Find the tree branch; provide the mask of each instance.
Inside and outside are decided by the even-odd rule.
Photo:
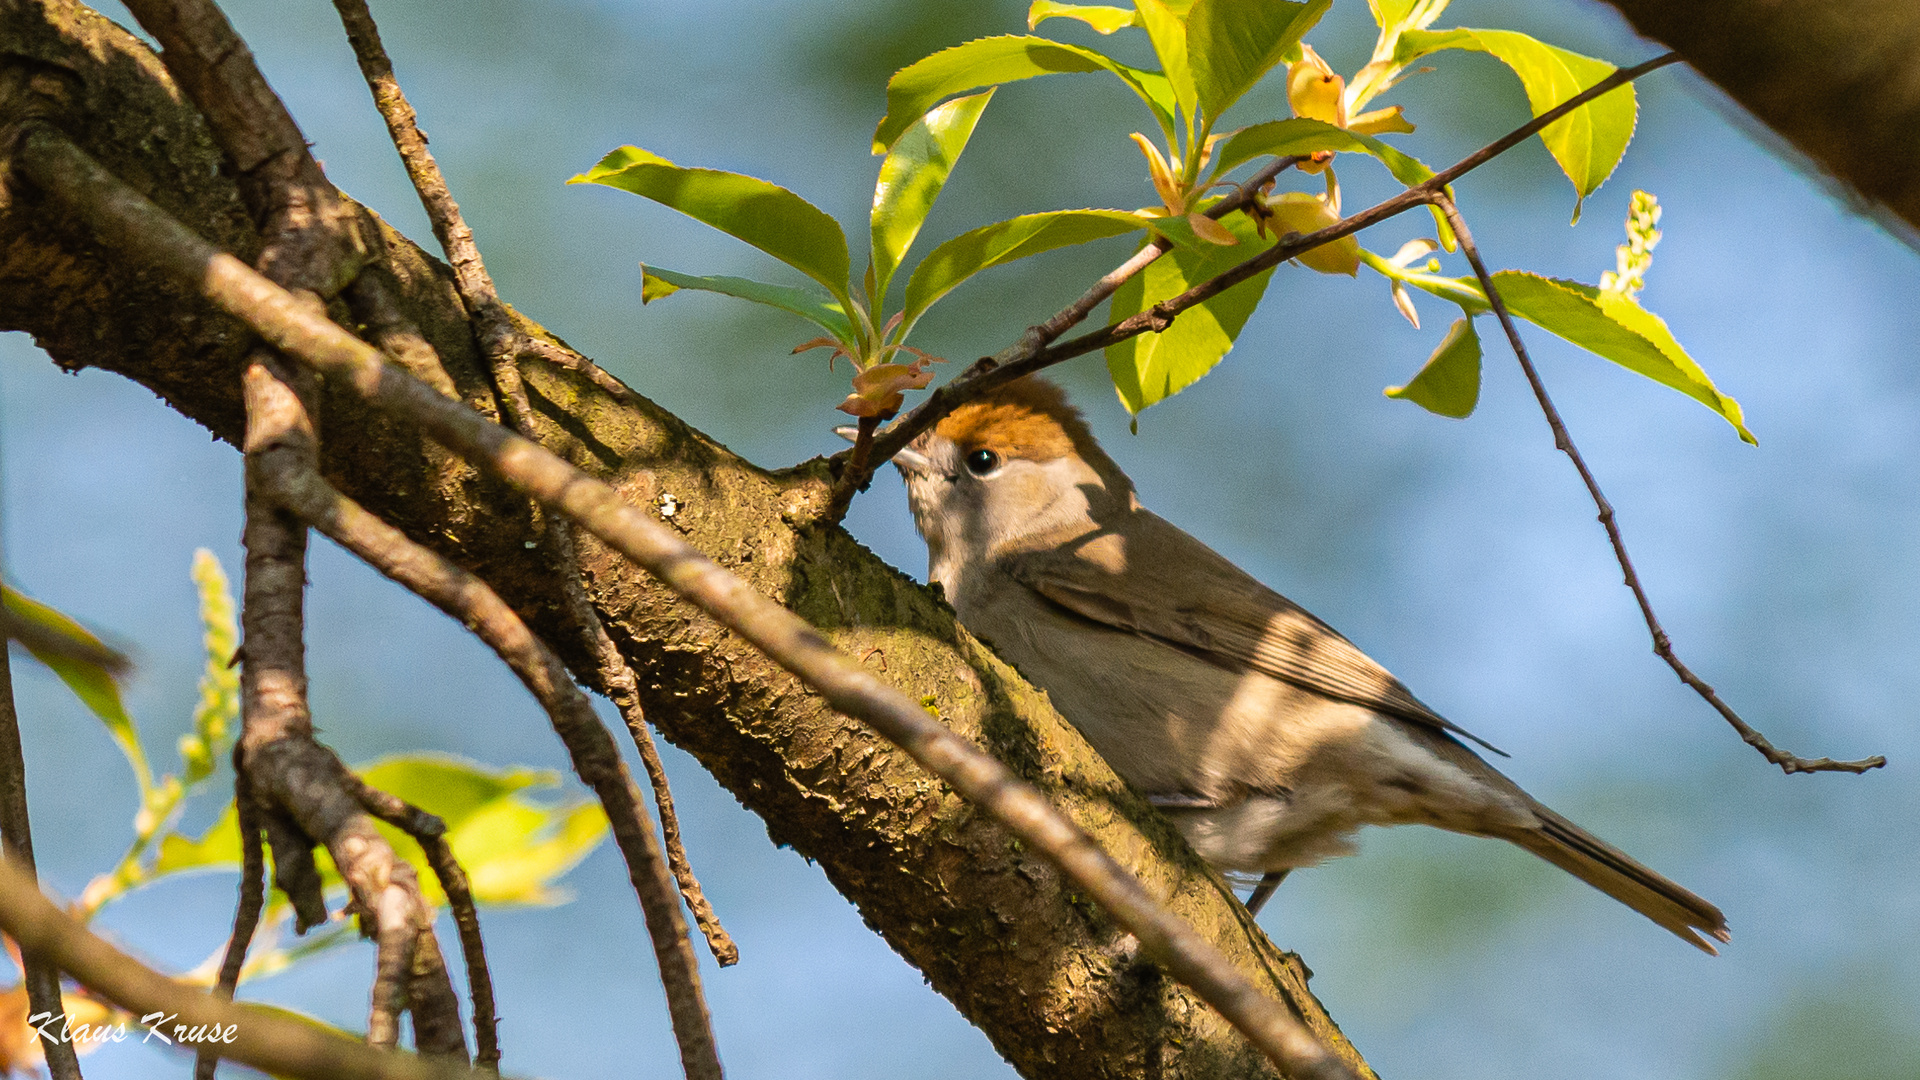
[[[1679,659],[1657,617],[1629,555],[1612,506],[1573,441],[1521,339],[1516,326],[1453,200],[1440,191],[1430,197],[1446,216],[1489,301],[1553,433],[1555,447],[1568,455],[1595,505],[1628,588],[1634,596],[1652,638],[1655,653],[1672,668],[1681,680],[1711,705],[1747,743],[1787,774],[1841,771],[1858,774],[1887,764],[1884,755],[1855,761],[1839,761],[1830,758],[1804,759],[1778,749],[1723,701],[1716,691]]]
[[[241,757],[236,748],[234,756],[235,774],[236,824],[242,847],[241,877],[233,927],[212,994],[221,1001],[231,1002],[236,992],[248,948],[257,930],[264,905],[264,864],[260,816],[242,771]],[[194,1080],[213,1080],[220,1058],[208,1048],[203,1048],[196,1053]]]

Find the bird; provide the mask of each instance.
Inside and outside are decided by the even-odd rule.
[[[913,520],[929,551],[929,573],[963,624],[1038,687],[1119,774],[1169,816],[1199,855],[1228,875],[1264,875],[1248,905],[1255,910],[1288,871],[1353,852],[1360,827],[1414,823],[1511,842],[1585,881],[1710,955],[1730,936],[1721,910],[1535,800],[1467,744],[1501,752],[1435,712],[1347,638],[1139,502],[1132,482],[1094,439],[1083,417],[1057,385],[1029,375],[961,404],[892,458],[905,483]]]

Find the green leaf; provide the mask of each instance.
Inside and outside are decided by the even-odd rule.
[[[237,867],[241,862],[241,847],[237,823],[237,810],[230,801],[215,823],[198,838],[191,839],[176,833],[169,833],[161,838],[158,855],[151,869],[151,877],[156,878],[171,874],[206,869]]]
[[[895,73],[888,83],[888,108],[874,135],[873,153],[884,153],[933,106],[948,97],[990,86],[1051,74],[1108,71],[1119,77],[1149,106],[1170,141],[1173,136],[1175,97],[1167,78],[1159,73],[1133,68],[1094,50],[1035,36],[999,36],[972,41],[930,55]]]
[[[1477,406],[1481,376],[1481,346],[1471,318],[1463,317],[1455,321],[1443,341],[1413,379],[1407,385],[1386,388],[1385,396],[1408,400],[1438,415],[1459,419],[1469,416]]]
[[[1517,31],[1460,29],[1438,31],[1410,30],[1403,34],[1393,60],[1403,66],[1427,54],[1447,48],[1486,52],[1507,65],[1522,80],[1533,114],[1537,117],[1613,74],[1616,69],[1612,64],[1547,45]],[[1540,136],[1583,200],[1604,182],[1623,155],[1634,131],[1637,105],[1634,88],[1630,84],[1597,98],[1544,129]]]
[[[1721,393],[1704,371],[1679,345],[1664,322],[1629,297],[1582,284],[1518,271],[1502,271],[1493,275],[1495,285],[1512,313],[1598,355],[1697,400],[1726,419],[1747,443],[1758,443],[1744,424],[1742,408],[1734,399]]]
[[[118,655],[71,617],[1,584],[0,601],[9,617],[21,624],[21,643],[32,656],[55,673],[106,728],[132,766],[143,797],[152,785],[151,771],[135,723],[125,708],[111,664]]]
[[[1144,333],[1109,347],[1106,354],[1109,371],[1122,403],[1134,414],[1185,389],[1209,372],[1229,350],[1263,295],[1273,271],[1267,271],[1179,314],[1167,331]],[[1259,253],[1272,243],[1260,239],[1253,223],[1244,215],[1231,215],[1223,222],[1242,242],[1237,246],[1171,251],[1122,284],[1112,297],[1110,318],[1117,322],[1190,288]]]
[[[974,95],[951,100],[935,108],[897,140],[883,162],[876,183],[871,216],[872,254],[868,302],[877,318],[893,276],[918,233],[996,88]]]
[[[902,335],[933,304],[969,277],[988,268],[1062,247],[1076,245],[1159,225],[1158,220],[1128,211],[1091,209],[1059,211],[1025,215],[975,229],[938,246],[920,263],[911,276],[906,289]]]
[[[1189,11],[1163,0],[1136,0],[1136,11],[1151,40],[1179,108],[1184,112],[1189,126],[1193,123],[1199,105],[1199,92],[1190,60],[1186,19]]]
[[[1186,21],[1186,44],[1200,109],[1209,120],[1217,119],[1275,65],[1297,53],[1301,37],[1319,21],[1331,4],[1331,0],[1310,0],[1300,3],[1277,0],[1195,0]]]
[[[1067,18],[1081,21],[1103,35],[1109,35],[1124,27],[1141,25],[1135,11],[1113,7],[1059,3],[1052,0],[1036,0],[1029,8],[1028,19],[1029,29],[1034,29],[1042,22],[1052,18]]]
[[[1449,0],[1368,0],[1371,12],[1384,37],[1394,38],[1408,29],[1425,29],[1448,7]]]
[[[710,292],[753,301],[801,316],[826,330],[838,340],[849,345],[854,341],[854,330],[841,302],[812,289],[770,284],[729,276],[696,276],[642,264],[643,281],[642,302],[648,303],[683,289]]]
[[[1253,125],[1235,132],[1219,147],[1214,174],[1216,178],[1257,157],[1303,155],[1321,151],[1365,153],[1381,162],[1400,184],[1411,187],[1431,179],[1435,172],[1416,159],[1373,137],[1348,131],[1322,121],[1306,118],[1292,118]]]
[[[850,259],[844,234],[835,219],[790,191],[754,177],[719,170],[684,168],[638,147],[625,146],[610,153],[592,169],[571,179],[569,183],[596,183],[650,198],[742,240],[813,278],[844,304],[849,304]]]

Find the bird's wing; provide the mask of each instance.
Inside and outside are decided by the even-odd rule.
[[[1347,702],[1463,736],[1499,754],[1503,752],[1435,713],[1386,670],[1326,624],[1165,521],[1145,511],[1136,511],[1130,546],[1116,533],[1096,532],[1061,545],[1004,556],[1000,564],[1017,581],[1074,615],[1166,644],[1232,671],[1252,670],[1336,700]],[[1174,555],[1173,559],[1130,558],[1126,547]]]

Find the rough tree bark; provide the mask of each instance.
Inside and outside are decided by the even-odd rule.
[[[1910,0],[1821,0],[1815,4],[1785,0],[1605,0],[1623,14],[1638,32],[1671,48],[1785,140],[1851,188],[1854,197],[1877,204],[1906,223],[1909,237],[1920,236],[1920,4]]]
[[[1133,954],[1132,943],[1043,863],[877,736],[825,708],[788,675],[596,543],[581,549],[595,607],[641,678],[648,713],[766,823],[773,838],[816,860],[867,920],[1027,1076],[1126,1077],[1273,1076],[1271,1066],[1212,1011]],[[1036,693],[955,623],[950,609],[837,530],[811,526],[830,489],[819,461],[776,474],[752,466],[637,395],[610,394],[585,379],[530,360],[522,368],[542,441],[662,516],[715,559],[816,624],[844,649],[885,665],[888,676],[1036,784],[1248,973],[1293,1005],[1320,1036],[1365,1068],[1306,989],[1306,968],[1266,940],[1225,886]],[[231,444],[242,434],[239,372],[251,337],[197,299],[172,293],[0,174],[0,329],[26,329],[62,368],[100,367],[130,377]],[[142,44],[74,0],[0,0],[0,171],[19,118],[39,115],[204,236],[251,260],[259,243],[201,123]],[[551,554],[524,501],[344,394],[323,392],[323,470],[331,483],[421,541],[485,578],[590,681],[599,669],[569,625]],[[441,365],[414,374],[492,414],[487,375],[445,268],[389,230],[396,290],[440,354]]]

